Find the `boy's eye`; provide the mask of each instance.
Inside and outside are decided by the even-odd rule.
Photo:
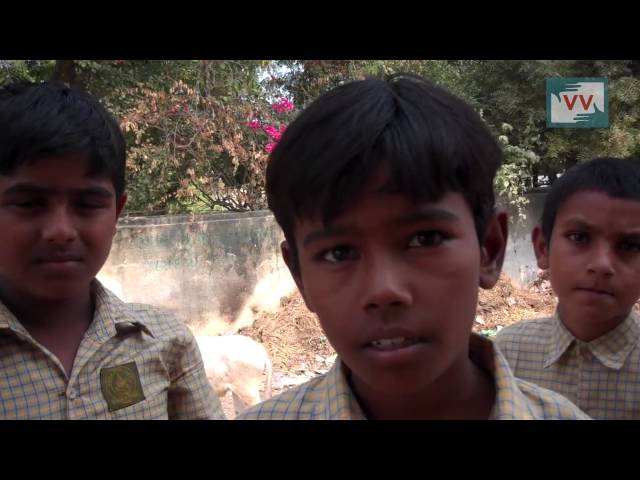
[[[85,209],[96,209],[103,208],[102,204],[97,202],[81,201],[82,202],[77,202],[76,205],[78,208]]]
[[[620,249],[627,252],[638,253],[640,253],[640,239],[636,239],[632,240],[625,240],[620,243]]]
[[[418,247],[427,247],[440,245],[446,238],[445,234],[439,231],[427,231],[423,232],[420,232],[412,237],[409,243],[409,247],[415,248]]]
[[[36,208],[40,208],[46,206],[46,202],[43,200],[34,199],[36,200],[22,200],[13,202],[12,205],[19,208],[30,209]]]
[[[586,233],[582,232],[572,232],[567,235],[568,239],[575,243],[581,244],[585,244],[588,240],[588,236]]]
[[[101,197],[97,197],[93,195],[82,195],[75,198],[74,201],[75,206],[80,209],[91,210],[104,208],[110,205],[108,201]]]
[[[356,256],[354,248],[341,246],[339,247],[332,248],[326,251],[321,254],[321,258],[326,261],[332,263],[338,263],[343,262],[347,260],[353,260]]]

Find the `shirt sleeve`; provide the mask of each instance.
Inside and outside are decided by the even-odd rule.
[[[207,378],[200,352],[193,334],[185,327],[186,342],[179,351],[173,367],[171,382],[168,394],[168,419],[183,420],[191,419],[196,420],[227,420],[220,402]]]

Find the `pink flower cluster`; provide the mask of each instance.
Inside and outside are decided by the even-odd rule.
[[[275,128],[275,127],[270,125],[266,125],[263,129],[265,133],[271,137],[275,142],[279,141],[282,135],[286,128],[287,127],[283,126],[279,129]]]
[[[295,106],[293,102],[286,98],[282,98],[282,99],[272,104],[272,109],[277,113],[284,113],[289,112],[294,110]]]
[[[286,125],[282,125],[278,128],[272,125],[264,124],[258,119],[254,118],[247,122],[247,127],[253,130],[257,130],[261,129],[269,136],[272,141],[266,144],[264,148],[267,153],[271,153],[277,145],[286,129]],[[279,113],[286,113],[294,110],[295,106],[293,102],[286,98],[283,98],[271,105],[274,112]]]
[[[272,151],[280,140],[283,134],[286,129],[286,125],[282,125],[279,129],[271,125],[267,125],[263,127],[263,131],[270,137],[272,138],[273,142],[268,143],[265,147],[265,150],[269,153],[273,152]]]
[[[251,119],[247,124],[248,128],[255,130],[260,128],[261,126],[260,121],[257,119]]]

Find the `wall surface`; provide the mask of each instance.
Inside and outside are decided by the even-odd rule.
[[[280,255],[279,245],[283,238],[281,231],[270,212],[260,212],[123,218],[120,222],[110,255],[98,278],[125,301],[154,304],[172,310],[183,321],[201,333],[213,335],[233,332],[252,323],[255,312],[277,309],[281,298],[294,290],[295,285]],[[503,270],[519,285],[528,285],[536,278],[538,270],[530,240],[530,232],[540,216],[545,194],[530,194],[526,210],[527,218],[524,222],[513,221],[515,214],[511,212],[510,233]]]
[[[251,323],[250,312],[277,307],[280,297],[293,290],[294,285],[279,253],[279,245],[282,239],[279,227],[269,212],[251,212],[239,214],[227,213],[203,215],[166,216],[125,218],[120,221],[110,255],[98,278],[125,301],[154,304],[172,310],[187,324],[198,329],[205,329],[208,334],[231,332]]]

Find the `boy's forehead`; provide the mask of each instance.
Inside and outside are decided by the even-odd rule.
[[[16,166],[10,176],[29,176],[49,172],[53,173],[58,172],[62,172],[66,174],[77,173],[88,177],[91,170],[92,164],[87,155],[78,153],[72,153],[70,154],[63,154],[47,156],[41,156],[22,162]]]
[[[397,193],[388,193],[381,191],[369,191],[364,193],[352,204],[339,213],[335,219],[325,222],[320,213],[296,220],[296,232],[303,235],[316,231],[332,231],[338,233],[344,231],[380,227],[388,227],[392,229],[398,226],[424,221],[466,222],[473,226],[473,220],[472,213],[463,196],[456,192],[449,192],[437,200],[414,201],[406,195]]]
[[[598,203],[605,207],[616,205],[640,206],[640,195],[636,198],[630,198],[626,196],[619,196],[608,192],[604,190],[588,189],[583,190],[578,190],[568,195],[558,207],[558,212],[579,209],[583,209],[587,203]]]
[[[617,224],[630,228],[640,228],[640,200],[632,198],[616,197],[602,191],[586,190],[573,193],[560,206],[555,220],[568,222],[577,221],[587,224],[607,223],[612,225]]]
[[[60,155],[40,158],[25,162],[19,165],[10,172],[0,175],[0,184],[4,190],[19,185],[32,185],[45,188],[66,188],[75,189],[99,185],[110,190],[114,190],[111,179],[108,174],[92,172],[92,166],[87,156],[79,154],[71,154],[69,155]]]
[[[371,172],[364,182],[365,187],[363,189],[365,193],[370,193],[384,191],[389,185],[392,178],[391,169],[391,164],[389,160],[380,163],[380,165]]]

